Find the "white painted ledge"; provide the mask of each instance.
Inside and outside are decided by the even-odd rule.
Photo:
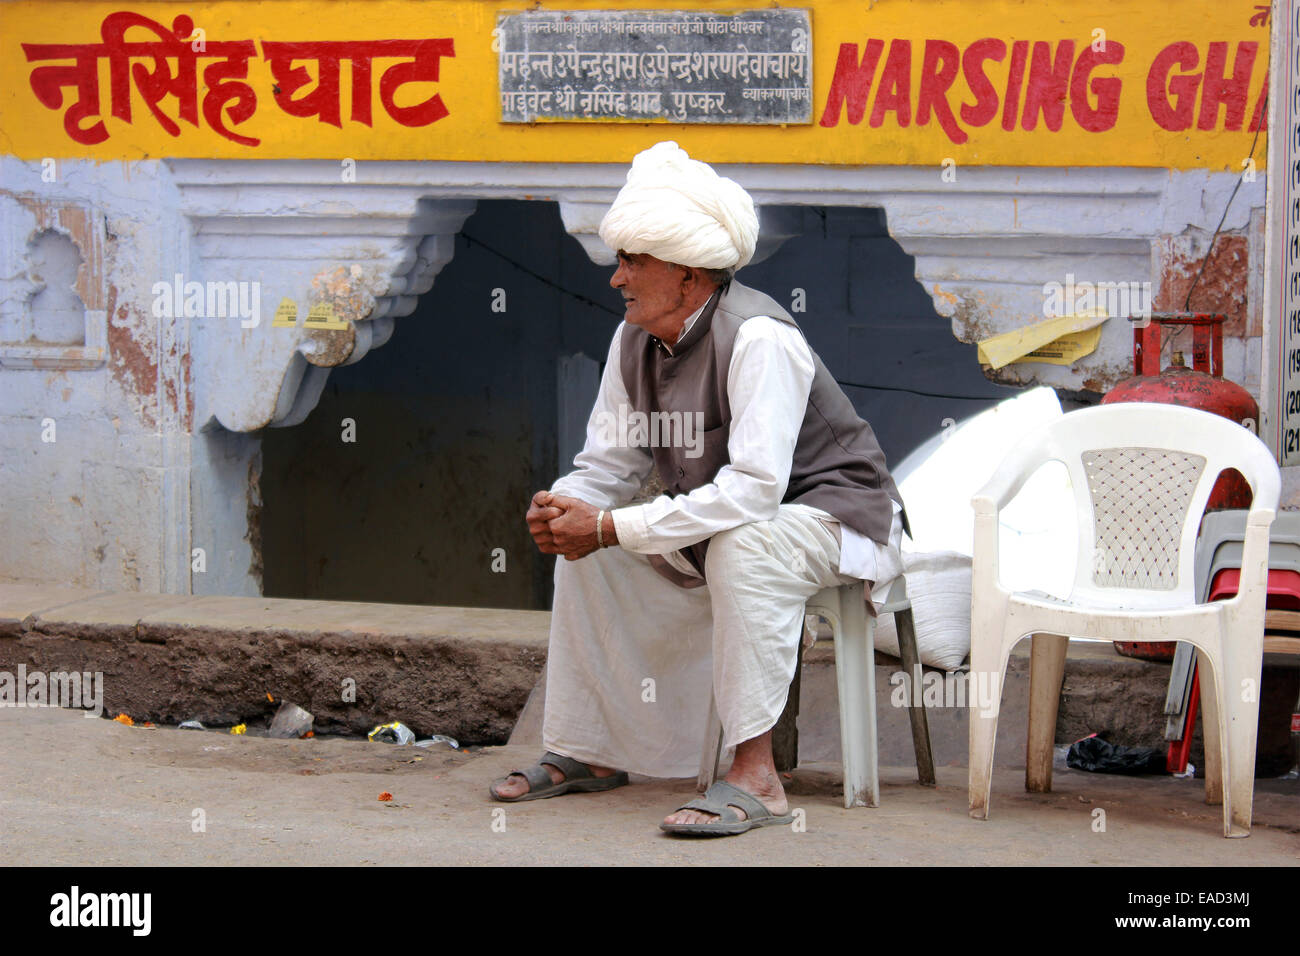
[[[410,314],[453,253],[454,237],[479,198],[557,201],[564,225],[597,263],[610,264],[613,257],[596,236],[596,225],[626,177],[626,165],[422,162],[359,162],[352,182],[344,182],[340,164],[332,161],[234,161],[170,160],[171,169],[193,228],[202,272],[209,279],[262,282],[264,322],[256,329],[204,328],[207,385],[197,419],[241,431],[298,422],[311,411],[331,367],[356,361],[391,335],[393,320]],[[850,167],[721,164],[717,170],[746,186],[759,206],[763,227],[758,258],[769,256],[793,234],[795,219],[779,207],[803,205],[883,208],[889,233],[915,261],[915,275],[960,340],[970,342],[1042,319],[1046,282],[1083,281],[1151,281],[1159,293],[1160,264],[1155,246],[1160,237],[1212,231],[1237,180],[1237,174],[1126,168],[959,167],[952,183],[935,167]],[[1126,322],[1108,321],[1098,351],[1073,368],[1041,365],[1007,366],[1002,380],[1074,388],[1104,386],[1130,373],[1132,336]],[[300,319],[311,305],[328,301],[350,325],[346,331],[271,328],[269,317],[283,297],[297,302]],[[1223,228],[1240,232],[1264,201],[1264,180],[1242,184]]]

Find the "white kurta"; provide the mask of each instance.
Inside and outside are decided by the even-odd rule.
[[[815,370],[811,353],[799,329],[761,315],[742,323],[735,337],[728,378],[728,393],[732,416],[728,444],[730,463],[721,468],[714,482],[674,498],[663,496],[648,504],[619,508],[637,492],[654,465],[650,449],[612,441],[605,423],[619,419],[619,409],[631,409],[632,403],[624,384],[619,360],[623,323],[618,326],[612,340],[598,397],[589,421],[584,449],[575,459],[576,470],[558,480],[550,490],[587,501],[599,508],[614,508],[613,519],[621,548],[645,554],[668,554],[741,524],[772,516],[784,496]],[[863,580],[885,581],[897,575],[899,568],[876,567],[876,560],[889,560],[889,551],[849,527],[842,527],[841,571]],[[692,326],[703,306],[685,324],[682,335]]]
[[[898,505],[889,544],[879,545],[814,507],[782,503],[814,373],[812,355],[798,330],[765,316],[744,321],[736,336],[727,380],[732,416],[728,443],[729,461],[711,483],[679,496],[626,507],[654,465],[650,450],[611,439],[606,423],[632,404],[622,380],[619,356],[622,326],[615,332],[583,451],[575,459],[576,470],[553,484],[552,490],[612,511],[619,545],[575,562],[557,561],[543,736],[546,748],[591,763],[654,776],[690,776],[698,768],[712,684],[727,747],[771,729],[785,705],[808,598],[822,588],[866,579],[882,583],[900,572]],[[661,554],[681,570],[690,568],[674,551],[711,537],[706,565],[707,586],[681,589],[654,571],[645,555]]]

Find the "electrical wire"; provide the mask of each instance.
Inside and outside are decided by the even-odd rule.
[[[836,379],[837,384],[846,387],[883,391],[902,392],[921,396],[956,400],[979,401],[996,401],[996,396],[979,396],[957,395],[920,390],[897,386],[869,385],[843,381]]]
[[[478,246],[540,282],[586,305],[599,309],[622,319],[621,314],[599,302],[556,283],[473,236],[462,231],[458,236],[464,238],[467,243]],[[840,386],[869,390],[907,393],[925,397],[972,401],[990,401],[993,397],[985,396],[968,396],[926,391],[897,386],[873,385],[836,380]],[[818,210],[824,221],[825,217],[824,211]]]
[[[462,231],[457,237],[463,237],[469,244],[478,246],[540,282],[586,305],[596,308],[616,317],[622,318],[621,313],[595,300],[566,288],[556,283],[489,245]]]

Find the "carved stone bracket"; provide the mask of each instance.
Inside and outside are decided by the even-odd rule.
[[[202,373],[197,378],[199,422],[239,431],[298,424],[316,404],[331,368],[356,362],[390,338],[397,318],[409,315],[453,253],[455,235],[476,206],[473,198],[432,198],[419,184],[341,183],[338,164],[290,162],[219,162],[187,160],[170,162],[194,230],[196,281],[255,284],[261,314],[256,325],[233,318],[203,317],[196,321],[195,353]]]

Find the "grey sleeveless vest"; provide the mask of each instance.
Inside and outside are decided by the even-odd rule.
[[[703,414],[703,435],[697,457],[689,457],[681,441],[652,447],[654,462],[670,496],[682,495],[713,481],[718,471],[729,462],[728,443],[731,418],[727,381],[735,337],[743,321],[762,314],[797,328],[797,323],[774,299],[733,280],[714,293],[699,317],[671,355],[657,339],[638,326],[623,327],[619,366],[635,412]],[[811,353],[816,370],[794,453],[789,483],[782,503],[800,503],[824,510],[845,525],[879,543],[887,543],[893,515],[891,499],[903,503],[871,427],[861,418],[815,352]],[[702,575],[707,540],[684,551]]]

